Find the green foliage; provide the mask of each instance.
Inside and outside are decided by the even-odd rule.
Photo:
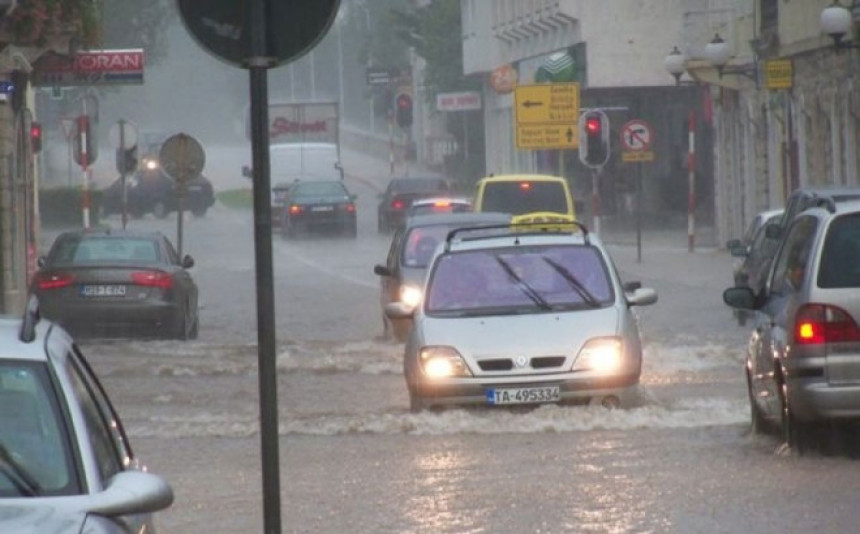
[[[80,227],[82,222],[82,190],[78,187],[62,187],[60,188],[42,189],[39,193],[39,207],[41,224],[46,228],[69,228]],[[102,195],[101,191],[91,189],[89,193],[90,199],[90,220],[93,225],[100,224],[98,215]]]
[[[435,103],[437,93],[459,91],[478,90],[481,86],[480,79],[465,77],[463,72],[460,0],[433,0],[432,2],[413,11],[391,10],[391,18],[396,34],[422,58],[426,61],[425,78],[426,96],[429,103]]]
[[[8,41],[18,45],[29,46],[44,46],[50,38],[61,35],[75,36],[84,47],[92,46],[98,43],[100,34],[99,21],[100,5],[93,0],[21,0],[15,10],[3,22],[0,34],[0,41]]]
[[[152,65],[167,56],[167,40],[166,31],[178,15],[170,0],[148,0],[144,2],[137,0],[103,0],[103,48],[111,49],[134,48],[144,48],[147,65]]]

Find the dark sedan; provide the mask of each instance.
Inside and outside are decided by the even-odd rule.
[[[281,213],[281,232],[283,238],[292,238],[300,234],[321,233],[333,233],[355,238],[357,234],[356,209],[355,203],[356,195],[350,193],[342,182],[338,181],[319,181],[295,182],[287,189],[282,198]]]
[[[143,169],[126,178],[127,198],[127,212],[131,217],[139,218],[150,212],[157,218],[162,218],[179,209],[179,195],[181,188],[179,184],[157,167]],[[215,201],[214,191],[211,182],[202,175],[199,175],[185,184],[185,195],[183,199],[183,209],[189,211],[196,217],[203,217]],[[106,215],[122,213],[123,198],[122,179],[119,178],[102,191],[101,214]]]
[[[386,189],[380,196],[380,200],[377,211],[378,231],[384,233],[400,228],[406,219],[408,210],[414,200],[442,196],[447,196],[454,193],[451,183],[445,177],[397,177],[391,179]]]
[[[417,215],[407,219],[404,227],[397,230],[392,237],[386,263],[375,265],[374,273],[380,276],[381,282],[380,304],[382,309],[391,302],[404,302],[412,306],[417,305],[422,298],[424,278],[429,264],[439,243],[444,241],[448,232],[454,228],[498,224],[509,224],[511,215],[491,212],[477,213],[466,212]],[[385,338],[392,334],[397,341],[406,341],[411,327],[411,320],[390,320],[382,313]]]
[[[29,288],[39,299],[42,315],[61,324],[76,337],[144,337],[194,339],[198,334],[198,288],[188,271],[195,263],[190,255],[180,258],[172,244],[162,233],[139,232],[99,229],[64,232],[56,238],[47,256],[39,258],[39,268]]]

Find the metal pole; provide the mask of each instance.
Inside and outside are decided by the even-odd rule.
[[[688,142],[689,142],[687,163],[688,169],[688,251],[693,253],[695,238],[695,140],[695,112],[690,111],[688,119]]]
[[[125,127],[126,121],[120,118],[119,123],[120,147],[120,166],[121,176],[122,198],[122,211],[121,215],[122,221],[122,228],[125,230],[127,226],[128,215],[127,210],[127,173],[125,155]]]
[[[642,241],[641,222],[642,190],[642,164],[640,161],[637,165],[636,196],[636,217],[637,239],[637,262],[641,264],[642,256]]]
[[[596,234],[600,235],[600,209],[599,186],[599,177],[598,179],[599,169],[593,167],[592,172],[592,203],[593,225],[593,230]]]
[[[252,12],[250,28],[252,57],[248,60],[250,85],[252,156],[254,173],[253,194],[258,336],[258,368],[261,444],[264,528],[265,534],[281,534],[280,480],[277,385],[274,288],[272,257],[272,227],[269,152],[267,70],[275,63],[272,58],[267,57],[265,0],[252,0]]]
[[[82,170],[82,187],[81,204],[82,210],[83,228],[90,228],[89,205],[88,176],[88,155],[87,151],[88,137],[88,118],[86,114],[86,104],[84,99],[83,110],[83,114],[78,117],[78,129],[81,145],[81,150],[80,163]]]

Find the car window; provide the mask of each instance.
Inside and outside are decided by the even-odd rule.
[[[451,227],[447,225],[434,225],[432,226],[415,227],[410,229],[405,237],[401,260],[403,265],[409,267],[426,268],[430,261],[438,243],[444,240]]]
[[[123,470],[123,464],[127,461],[126,452],[121,447],[112,427],[115,428],[113,415],[104,411],[104,402],[101,398],[101,393],[85,375],[80,366],[74,362],[74,358],[68,357],[66,370],[72,385],[74,395],[83,411],[87,436],[94,451],[97,467],[101,480],[105,481],[117,473]]]
[[[49,263],[61,265],[82,265],[107,262],[151,262],[158,261],[159,255],[157,244],[154,240],[147,238],[134,238],[107,236],[88,236],[82,239],[78,237],[68,238],[59,241],[49,257]]]
[[[342,195],[346,196],[347,192],[344,186],[340,183],[324,182],[306,182],[295,185],[290,193],[291,196],[296,197],[332,196]]]
[[[810,254],[818,222],[814,217],[802,216],[792,224],[781,248],[775,264],[771,288],[773,293],[786,294],[799,290],[805,277],[809,264]]]
[[[15,474],[32,480],[39,488],[39,494],[56,495],[81,493],[72,455],[67,427],[63,424],[58,400],[45,364],[11,360],[4,360],[0,365],[0,448],[0,458],[11,465],[11,475],[6,469],[0,470],[0,497],[21,496],[23,490],[13,482]]]
[[[471,250],[441,255],[435,265],[428,282],[425,309],[428,314],[482,310],[485,314],[534,312],[563,309],[595,308],[610,304],[615,296],[609,276],[609,269],[597,249],[589,245],[556,245],[515,248]]]
[[[565,213],[568,211],[567,198],[562,184],[556,182],[534,181],[517,181],[503,182],[486,182],[484,189],[481,211],[493,211],[517,215],[531,212],[546,211]]]
[[[820,288],[831,288],[860,287],[860,214],[851,214],[836,217],[829,226],[822,253],[817,283]]]

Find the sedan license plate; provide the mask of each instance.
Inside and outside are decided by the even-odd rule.
[[[84,285],[81,289],[82,296],[87,297],[118,297],[126,295],[126,285]]]
[[[515,388],[506,388],[488,389],[486,392],[486,399],[489,404],[500,405],[551,402],[556,402],[560,400],[560,391],[559,386],[554,386],[533,387]]]
[[[334,206],[316,206],[311,208],[312,213],[313,212],[329,212],[334,210]]]

